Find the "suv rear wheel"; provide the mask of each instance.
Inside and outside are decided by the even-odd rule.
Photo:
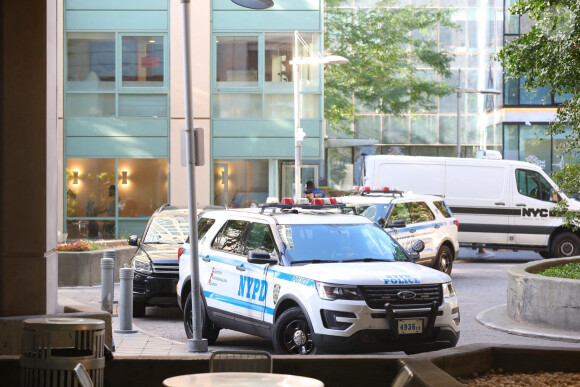
[[[444,245],[439,248],[435,264],[434,269],[438,270],[449,275],[451,274],[453,262],[453,256],[449,247]]]
[[[201,320],[201,329],[202,337],[208,339],[208,345],[214,344],[217,339],[219,334],[220,328],[214,326],[214,324],[210,321],[205,308],[205,303],[200,298]],[[184,306],[184,326],[186,334],[188,339],[193,339],[192,314],[192,303],[191,292],[187,298],[186,302]]]
[[[146,314],[146,306],[144,302],[133,299],[133,317],[144,317]]]

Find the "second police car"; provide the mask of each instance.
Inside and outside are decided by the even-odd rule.
[[[339,198],[340,201],[350,206],[355,206],[358,213],[367,217],[384,227],[385,231],[401,244],[407,251],[415,240],[423,240],[425,248],[417,262],[451,275],[453,263],[457,256],[459,250],[458,231],[459,224],[442,198],[437,196],[407,193],[386,187],[375,189],[368,187],[355,187],[351,195]]]
[[[446,274],[414,263],[398,243],[368,218],[344,212],[344,205],[295,205],[283,204],[265,205],[261,208],[210,211],[201,215],[198,223],[201,332],[211,345],[216,341],[221,327],[272,339],[274,349],[277,354],[303,354],[384,351],[403,351],[413,353],[456,346],[460,331],[460,318],[457,298],[450,277]],[[186,242],[179,259],[178,303],[184,311],[184,323],[187,336],[192,339],[192,315],[190,249]],[[418,242],[412,255],[417,256],[421,248]]]

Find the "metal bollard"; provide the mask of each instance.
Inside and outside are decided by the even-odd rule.
[[[134,273],[133,268],[124,267],[120,269],[119,273],[120,283],[120,297],[119,301],[120,305],[119,318],[119,332],[126,333],[132,333],[137,332],[132,329],[133,298],[133,283]]]
[[[113,314],[114,288],[114,275],[115,259],[106,257],[101,259],[101,309],[110,313]]]

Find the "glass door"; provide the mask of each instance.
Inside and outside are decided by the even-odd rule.
[[[282,167],[282,175],[281,194],[281,198],[287,197],[292,198],[294,197],[294,189],[295,169],[293,164],[284,164]],[[317,186],[318,182],[318,165],[301,165],[301,178],[302,190],[304,190],[305,185],[308,180],[313,180]],[[303,191],[301,193],[300,197],[304,197]]]

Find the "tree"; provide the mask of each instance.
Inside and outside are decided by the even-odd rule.
[[[411,7],[394,7],[395,0],[379,0],[374,8],[339,9],[342,0],[326,0],[325,43],[326,51],[346,57],[350,60],[349,64],[338,66],[328,66],[325,70],[325,117],[334,128],[345,130],[345,120],[350,122],[358,111],[355,101],[366,109],[385,114],[394,114],[411,113],[420,109],[433,108],[435,104],[435,97],[452,93],[456,87],[445,85],[435,74],[443,78],[450,78],[449,66],[452,59],[452,53],[438,50],[436,35],[438,25],[453,28],[449,10]]]
[[[565,139],[559,151],[565,155],[569,163],[564,165],[561,170],[552,174],[553,178],[563,192],[575,194],[579,192],[580,170],[578,154],[580,147],[580,2],[576,0],[522,0],[509,9],[511,13],[517,15],[528,14],[534,24],[529,32],[510,42],[496,56],[502,63],[509,78],[524,78],[523,87],[529,90],[539,87],[550,87],[550,94],[564,95],[569,98],[558,108],[555,118],[546,129],[546,135],[565,135]],[[568,207],[564,201],[559,201],[556,212],[565,218],[567,224],[573,228],[580,219],[580,213],[567,211]]]

